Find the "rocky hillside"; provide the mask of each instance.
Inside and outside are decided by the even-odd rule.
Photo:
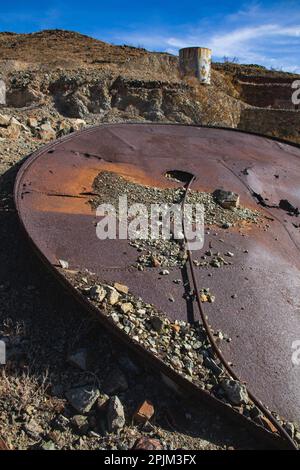
[[[0,77],[6,84],[6,114],[15,116],[30,132],[32,125],[28,125],[28,117],[38,120],[32,136],[41,135],[40,126],[46,123],[60,136],[64,125],[68,130],[72,125],[60,124],[63,119],[84,119],[87,125],[103,122],[111,122],[129,120],[211,125],[242,128],[300,141],[299,129],[297,125],[299,115],[291,101],[291,83],[296,77],[289,74],[270,71],[258,66],[242,66],[235,64],[214,64],[211,86],[202,86],[193,78],[182,79],[179,75],[177,57],[164,53],[150,53],[144,49],[127,46],[115,46],[74,32],[57,30],[48,30],[31,34],[0,33]],[[2,138],[7,133],[2,130]],[[262,114],[260,108],[266,108]]]

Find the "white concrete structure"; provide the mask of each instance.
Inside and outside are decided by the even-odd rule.
[[[4,81],[0,79],[0,105],[6,105],[6,86]]]
[[[183,76],[196,76],[201,83],[209,85],[211,81],[211,57],[212,53],[211,49],[199,47],[191,47],[187,48],[179,49],[179,61],[180,71]]]

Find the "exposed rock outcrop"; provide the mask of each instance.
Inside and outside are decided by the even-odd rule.
[[[200,85],[197,79],[189,78],[180,79],[178,68],[178,57],[164,53],[150,53],[144,49],[125,46],[114,46],[73,32],[54,30],[25,35],[10,33],[0,33],[0,64],[5,84],[6,101],[8,108],[23,109],[45,109],[48,115],[56,116],[55,123],[50,123],[53,130],[41,128],[46,126],[44,121],[37,126],[29,126],[34,135],[45,140],[66,134],[73,129],[68,119],[84,119],[89,125],[102,122],[141,121],[166,122],[239,128],[250,131],[255,131],[299,141],[298,112],[294,110],[291,115],[279,110],[276,116],[269,110],[252,106],[262,106],[271,102],[278,108],[284,100],[284,108],[288,107],[288,84],[297,76],[271,71],[259,66],[241,66],[237,64],[217,64],[213,65],[211,86]],[[2,129],[2,135],[11,133]],[[0,90],[0,103],[4,92]],[[264,92],[267,83],[268,95]]]

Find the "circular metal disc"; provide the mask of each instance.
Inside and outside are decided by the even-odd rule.
[[[296,209],[300,207],[300,148],[274,140],[231,130],[174,125],[134,124],[108,124],[85,130],[50,144],[32,155],[23,165],[17,179],[15,197],[20,218],[28,236],[48,264],[58,270],[59,260],[67,260],[70,270],[89,270],[107,281],[116,281],[128,285],[132,293],[157,306],[171,318],[191,321],[197,318],[197,309],[185,301],[183,290],[171,281],[182,276],[179,268],[170,268],[170,275],[161,277],[158,269],[150,268],[140,271],[130,268],[136,257],[136,250],[125,240],[99,240],[96,235],[95,225],[97,218],[89,203],[95,177],[102,171],[113,171],[134,182],[157,187],[174,187],[175,183],[166,179],[164,175],[167,170],[179,170],[193,173],[198,177],[192,188],[209,192],[219,188],[239,193],[241,205],[261,211],[264,223],[259,226],[246,224],[224,230],[214,226],[206,236],[204,252],[212,245],[214,251],[230,251],[235,253],[233,264],[219,268],[196,269],[198,282],[201,287],[209,287],[216,297],[214,304],[205,304],[205,312],[213,328],[227,334],[233,341],[222,344],[222,350],[228,361],[232,362],[237,373],[262,402],[289,420],[300,420],[300,369],[293,347],[300,338],[300,219]],[[169,301],[171,295],[176,302]]]

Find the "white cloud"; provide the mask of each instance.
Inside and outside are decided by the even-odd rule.
[[[294,3],[285,4],[277,9],[264,9],[258,4],[254,3],[233,14],[229,15],[221,20],[213,17],[210,19],[200,20],[197,25],[187,25],[171,29],[166,26],[164,31],[146,31],[144,26],[142,34],[136,28],[134,32],[115,33],[114,42],[128,42],[135,45],[142,45],[151,50],[157,50],[175,53],[182,47],[201,46],[210,47],[213,51],[214,59],[219,60],[225,57],[238,57],[241,63],[257,63],[271,67],[300,72],[300,12]]]

